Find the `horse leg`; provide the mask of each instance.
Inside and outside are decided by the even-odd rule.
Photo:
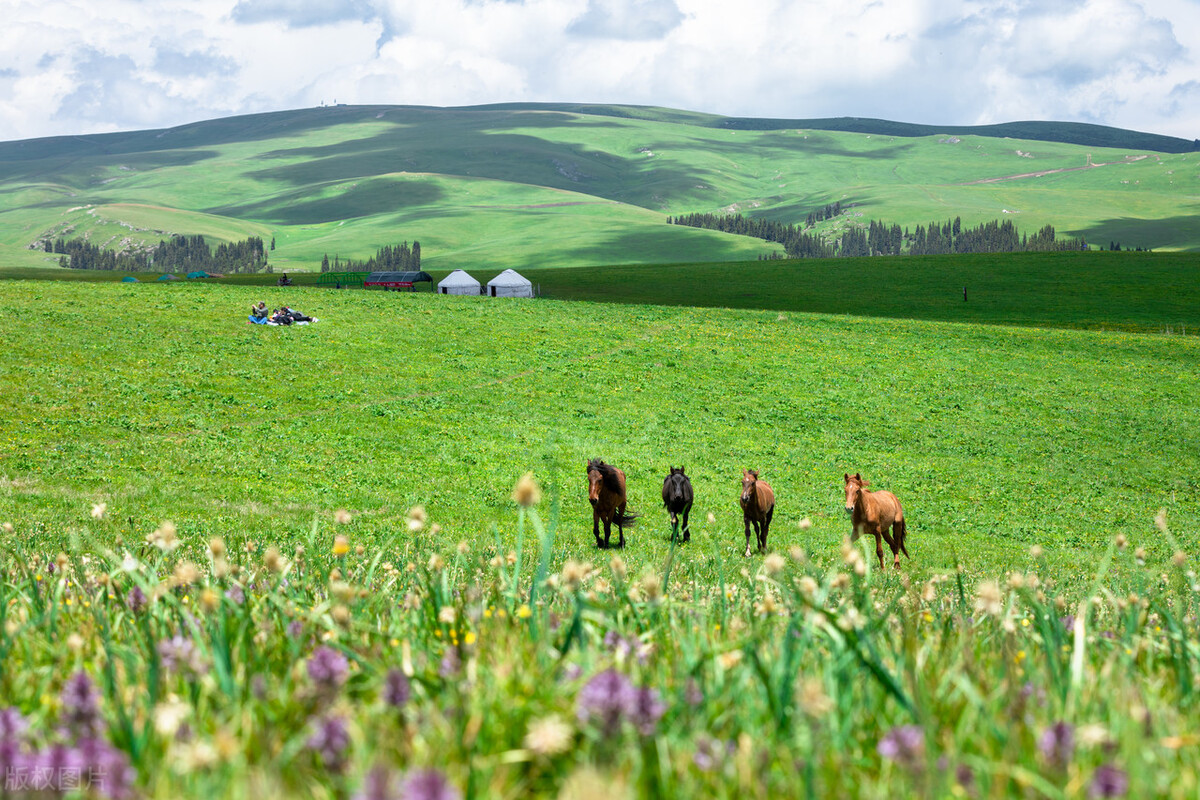
[[[623,532],[623,525],[621,521],[625,517],[627,504],[623,501],[619,506],[616,513],[618,531],[619,533],[619,548],[624,548],[625,542]]]
[[[882,542],[881,529],[877,527],[874,532],[874,534],[876,541],[876,551],[879,562],[880,570],[882,571],[884,567],[884,560]]]
[[[767,513],[762,523],[761,535],[759,539],[759,548],[760,552],[766,552],[767,546],[769,527],[772,521],[774,508],[772,507]]]
[[[751,522],[750,517],[744,514],[744,521],[746,545],[744,555],[744,557],[749,557],[751,554],[750,544],[751,528]]]
[[[593,531],[597,547],[601,549],[602,544],[599,532],[599,527],[600,515],[598,510],[594,508],[593,519]]]
[[[901,542],[899,533],[896,529],[895,524],[892,525],[892,536],[889,536],[888,531],[885,527],[883,531],[884,538],[889,545],[894,557],[894,568],[898,570],[900,568],[899,551]]]
[[[688,520],[690,513],[691,504],[688,504],[683,511],[683,522],[682,524],[683,538],[684,543],[690,541],[690,530]]]

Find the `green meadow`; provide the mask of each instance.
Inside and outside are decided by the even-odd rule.
[[[531,470],[561,499],[561,559],[593,553],[582,466],[588,457],[602,457],[628,472],[632,508],[644,515],[625,556],[636,566],[660,562],[668,535],[658,492],[669,465],[685,464],[696,485],[698,534],[683,563],[707,576],[743,544],[736,498],[741,468],[757,468],[780,495],[772,546],[832,555],[849,529],[842,510],[841,474],[856,471],[900,496],[909,515],[914,573],[949,569],[966,554],[979,574],[999,574],[1034,543],[1044,546],[1069,580],[1119,532],[1142,544],[1158,559],[1171,555],[1148,525],[1161,506],[1185,529],[1196,523],[1196,338],[760,311],[542,301],[506,302],[416,294],[201,285],[79,284],[12,281],[1,284],[5,431],[0,452],[5,518],[37,532],[33,540],[52,550],[76,534],[99,545],[136,542],[163,519],[174,519],[192,545],[231,531],[290,540],[307,531],[313,515],[350,508],[362,538],[381,542],[417,504],[442,526],[440,535],[404,541],[409,557],[460,541],[511,541],[509,491],[518,476]],[[263,328],[246,325],[245,310],[256,299],[293,304],[322,321],[309,327]],[[80,510],[103,500],[120,522],[94,534],[79,518]]]
[[[209,121],[171,130],[0,143],[0,263],[7,267],[56,265],[57,260],[28,247],[45,237],[82,236],[113,248],[181,232],[226,241],[257,235],[277,240],[272,260],[277,269],[316,270],[323,253],[364,259],[382,245],[419,239],[428,268],[527,269],[595,264],[709,262],[754,259],[781,249],[755,239],[664,225],[669,214],[728,211],[794,223],[825,204],[841,201],[848,211],[820,227],[829,234],[874,218],[908,227],[961,216],[964,225],[1009,218],[1028,234],[1050,223],[1061,235],[1084,236],[1093,244],[1191,251],[1200,248],[1200,171],[1195,152],[1165,152],[1180,143],[1111,130],[1077,144],[1026,137],[1080,138],[1050,123],[952,135],[893,125],[864,130],[826,130],[828,121],[758,121],[764,126],[663,110],[579,106],[445,109],[378,106],[321,108]]]

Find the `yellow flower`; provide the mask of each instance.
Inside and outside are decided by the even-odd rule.
[[[532,614],[531,610],[527,604],[523,604],[517,609],[516,616],[520,619],[525,619],[529,618]]]
[[[471,645],[475,643],[476,639],[476,634],[471,631],[467,631],[463,638],[463,643],[466,645]]]
[[[336,556],[345,556],[349,551],[349,544],[347,538],[339,534],[335,539],[333,547],[333,554]]]

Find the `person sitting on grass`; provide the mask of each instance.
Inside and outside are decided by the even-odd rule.
[[[249,322],[253,324],[264,324],[268,321],[269,313],[265,306],[265,302],[260,301],[257,305],[252,304],[251,311],[249,318]]]

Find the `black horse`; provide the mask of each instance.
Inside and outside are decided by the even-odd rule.
[[[690,530],[688,520],[694,497],[692,486],[682,466],[678,468],[670,467],[670,473],[664,481],[662,493],[664,505],[669,512],[674,536],[674,530],[678,522],[679,515],[682,515],[682,541],[686,542],[690,541]]]

